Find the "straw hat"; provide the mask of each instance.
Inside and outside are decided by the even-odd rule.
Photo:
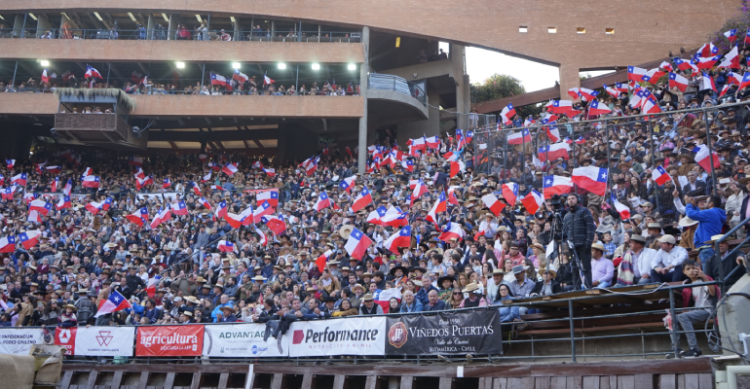
[[[703,242],[705,244],[712,244],[721,239],[724,237],[724,234],[720,234],[716,235],[711,236],[711,240]]]
[[[681,227],[689,227],[698,224],[699,222],[692,219],[688,217],[685,217],[681,219],[678,224]]]
[[[480,288],[479,284],[473,282],[469,284],[461,291],[464,293],[470,293],[480,289]]]
[[[601,251],[603,253],[605,251],[604,247],[601,243],[597,242],[593,244],[592,244],[591,248],[593,249],[597,249]]]

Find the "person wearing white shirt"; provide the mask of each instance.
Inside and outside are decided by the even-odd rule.
[[[652,282],[660,283],[665,282],[680,282],[684,280],[684,275],[682,269],[682,264],[688,257],[687,249],[675,245],[676,241],[673,235],[665,235],[657,239],[661,247],[656,258],[651,261],[651,274]]]
[[[621,281],[624,272],[622,262],[629,263],[633,274],[632,284],[647,284],[652,282],[651,277],[652,263],[658,256],[657,250],[645,247],[647,241],[641,236],[633,233],[630,240],[632,251],[628,252],[624,255],[618,271],[618,284],[624,286],[629,285]]]

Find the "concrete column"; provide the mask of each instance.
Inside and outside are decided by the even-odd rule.
[[[559,68],[560,86],[560,95],[562,99],[572,100],[572,98],[568,95],[567,91],[572,88],[580,87],[580,77],[579,73],[580,71],[578,65],[570,65],[562,64]]]
[[[13,34],[15,38],[21,37],[21,33],[23,28],[24,22],[24,15],[22,14],[17,14],[15,17],[13,24]]]
[[[239,17],[235,17],[235,23],[233,23],[234,30],[233,37],[233,41],[236,41],[241,40],[240,23],[240,19]]]
[[[147,21],[147,25],[145,26],[147,31],[147,39],[154,39],[154,34],[156,26],[156,23],[152,14],[149,14]]]
[[[53,28],[52,25],[45,14],[40,14],[38,17],[37,23],[37,27],[36,36],[37,38],[45,34],[47,30],[52,31]]]
[[[471,106],[470,101],[469,82],[468,75],[466,75],[465,56],[465,47],[457,44],[450,44],[450,58],[453,71],[453,77],[456,84],[456,110],[459,114],[457,118],[457,124],[458,128],[465,129],[468,125],[468,115]]]
[[[364,56],[365,60],[364,63],[360,64],[360,90],[361,94],[364,98],[363,115],[359,121],[358,150],[358,172],[362,174],[366,172],[367,148],[367,135],[368,109],[367,94],[369,63],[369,27],[365,26],[362,30],[362,37],[361,41],[365,55]]]
[[[169,14],[168,36],[167,40],[175,40],[176,38],[176,34],[177,26],[183,24],[183,21],[181,16],[177,14],[171,14],[170,16]]]

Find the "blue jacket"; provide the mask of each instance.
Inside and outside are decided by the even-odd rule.
[[[421,288],[415,295],[415,299],[420,302],[421,302],[423,306],[429,303],[428,293],[432,290],[439,292],[439,291],[435,286],[431,285],[429,289]]]
[[[692,204],[688,204],[686,208],[686,215],[690,218],[699,222],[697,229],[694,235],[694,243],[696,247],[705,246],[703,242],[711,240],[711,237],[721,233],[723,225],[727,219],[725,210],[718,208],[707,209],[702,211]]]
[[[405,302],[401,305],[400,310],[401,313],[420,312],[424,311],[423,310],[423,305],[419,300],[415,298],[410,308]]]

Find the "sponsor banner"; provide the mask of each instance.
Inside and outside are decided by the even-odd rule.
[[[496,309],[453,312],[438,313],[434,315],[404,315],[400,317],[387,317],[387,323],[388,331],[387,335],[386,354],[391,355],[426,355],[449,354],[502,354],[502,335],[499,314]]]
[[[285,336],[292,338],[289,347],[289,357],[351,355],[383,355],[386,338],[385,333],[386,317],[354,318],[347,317],[346,319],[320,320],[293,323]]]
[[[139,201],[148,200],[154,200],[161,201],[165,198],[172,202],[176,200],[178,193],[176,192],[167,192],[163,193],[137,193],[136,196]]]
[[[247,324],[225,325],[213,325],[205,326],[204,332],[202,356],[219,357],[284,357],[288,356],[288,352],[289,336],[283,336],[280,341],[270,336],[267,342],[263,340],[266,324],[248,323]]]
[[[129,357],[133,356],[133,346],[135,338],[135,327],[127,327],[91,326],[93,327],[80,327],[73,333],[74,345],[74,355],[93,356],[116,356]]]
[[[0,354],[28,355],[33,344],[44,344],[43,337],[43,331],[39,328],[33,328],[27,329],[17,328],[4,328],[0,330]]]
[[[75,355],[74,352],[77,329],[76,327],[69,328],[65,328],[57,327],[54,334],[54,344],[56,345],[63,346],[66,350],[64,355]]]
[[[244,192],[252,195],[256,195],[256,196],[261,193],[274,191],[278,192],[278,188],[267,188],[265,189],[250,189],[244,190]]]
[[[137,331],[136,356],[158,357],[163,356],[200,356],[203,348],[204,332],[204,325],[182,325],[180,326],[157,326],[139,327]]]

